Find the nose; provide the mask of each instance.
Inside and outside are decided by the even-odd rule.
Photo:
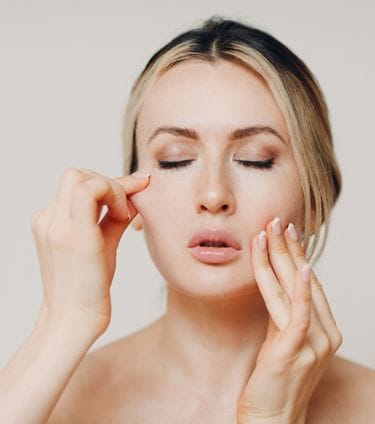
[[[196,208],[198,213],[201,213],[205,211],[215,214],[224,212],[227,216],[231,214],[235,211],[235,200],[231,186],[230,176],[221,168],[217,168],[209,172],[206,169],[205,175],[201,177],[198,186],[196,202]]]

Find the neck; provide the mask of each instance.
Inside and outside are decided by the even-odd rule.
[[[257,355],[266,335],[269,315],[259,290],[235,297],[206,300],[194,298],[176,290],[168,285],[166,313],[160,321],[160,348],[164,357],[168,364],[168,369],[174,379],[178,376],[206,398],[212,398],[217,402],[219,397],[225,401],[237,399],[244,388],[254,368]]]

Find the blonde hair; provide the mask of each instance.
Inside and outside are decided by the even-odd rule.
[[[216,17],[212,17],[201,26],[178,35],[153,55],[133,85],[125,113],[123,136],[123,169],[124,175],[134,172],[138,166],[135,134],[138,114],[145,98],[156,80],[176,64],[188,60],[197,59],[214,63],[220,60],[230,61],[253,71],[265,81],[272,93],[284,117],[289,133],[291,151],[297,167],[304,198],[304,231],[302,235],[302,245],[308,260],[314,263],[320,256],[326,244],[331,211],[339,196],[342,186],[341,175],[334,152],[327,106],[322,92],[318,83],[304,62],[283,44],[268,33],[236,21]],[[324,228],[323,241],[315,258],[312,258],[317,249],[322,228]],[[311,229],[312,211],[316,215]]]

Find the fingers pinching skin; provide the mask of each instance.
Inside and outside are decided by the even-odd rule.
[[[133,218],[138,212],[132,202],[129,198],[128,195],[144,189],[148,186],[150,179],[150,173],[137,173],[138,177],[133,174],[125,177],[120,177],[113,179],[121,186],[125,193],[127,204],[127,210],[126,208],[127,217],[125,223],[123,220],[119,221],[112,218],[109,212],[104,216],[99,225],[104,236],[114,247],[117,247],[123,233],[130,223]],[[129,179],[133,180],[129,183]]]
[[[129,175],[119,177],[112,179],[97,173],[90,169],[85,168],[81,168],[80,171],[93,176],[97,176],[106,179],[113,189],[114,195],[119,198],[120,202],[123,197],[121,188],[122,188],[126,196],[133,194],[143,189],[148,185],[149,181],[150,173],[145,171],[137,171]],[[116,217],[109,207],[109,216],[114,219],[118,219],[122,222],[126,211],[126,217],[129,222],[132,218],[132,215],[136,215],[137,211],[132,202],[127,197],[127,206],[125,210],[121,209],[121,217]]]
[[[120,184],[121,184],[125,191],[127,195],[130,195],[138,191],[139,191],[139,186],[149,182],[150,173],[148,172],[142,171],[138,171],[127,176],[123,176],[115,178],[116,181]]]
[[[150,180],[150,176],[151,176],[149,172],[142,171],[138,171],[127,176],[123,176],[115,178],[115,179],[123,188],[125,192],[128,197],[128,207],[129,211],[128,218],[130,222],[137,213],[137,210],[133,204],[129,197],[133,194],[144,188],[149,184]],[[131,180],[128,180],[130,176]]]
[[[89,231],[97,223],[99,205],[106,205],[108,208],[106,222],[111,220],[129,223],[128,213],[127,194],[138,191],[146,186],[148,180],[142,180],[129,176],[123,177],[119,182],[119,178],[115,180],[99,176],[85,180],[79,186],[75,188],[72,209],[72,217],[75,225],[83,231]]]
[[[108,326],[111,318],[111,305],[110,290],[116,266],[116,250],[122,234],[129,224],[128,212],[137,213],[136,209],[127,198],[126,189],[133,193],[145,189],[149,179],[138,180],[131,176],[121,178],[123,184],[116,180],[87,169],[68,168],[64,172],[59,184],[58,190],[50,206],[35,213],[32,218],[32,230],[37,249],[43,285],[45,311],[47,311],[49,319],[58,321],[69,317],[96,334],[102,334]],[[102,221],[98,222],[102,206],[107,206],[108,210]]]
[[[312,271],[311,283],[312,297],[315,309],[326,332],[330,339],[332,348],[336,351],[342,342],[342,336],[338,328],[327,299],[320,283],[315,273]],[[298,234],[294,225],[290,223],[284,233],[286,242],[292,257],[297,267],[302,267],[305,262],[305,255],[299,240]]]

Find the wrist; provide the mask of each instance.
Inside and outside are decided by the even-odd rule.
[[[94,341],[104,332],[108,325],[104,320],[100,320],[96,318],[92,318],[84,314],[70,313],[67,311],[63,314],[58,314],[48,311],[47,306],[43,304],[40,310],[34,329],[33,333],[53,333],[62,337],[67,336],[72,339],[85,341],[90,340]]]

